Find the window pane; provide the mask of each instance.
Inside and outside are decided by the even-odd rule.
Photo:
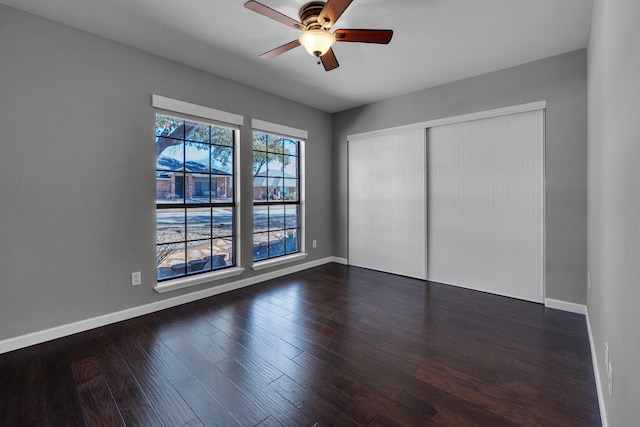
[[[294,228],[298,228],[298,205],[287,205],[285,208],[285,228],[289,229]]]
[[[184,209],[158,209],[156,214],[157,232],[157,243],[161,244],[163,243],[180,242],[185,240],[185,224]]]
[[[254,261],[263,259],[267,259],[269,255],[268,253],[269,243],[269,233],[259,233],[255,234],[254,233],[253,254]]]
[[[270,205],[269,208],[269,230],[280,229],[284,229],[284,216],[285,212],[284,205]]]
[[[268,154],[267,158],[268,162],[268,173],[269,177],[282,177],[284,168],[283,165],[284,159],[282,155],[274,154]]]
[[[233,202],[233,177],[226,175],[221,176],[211,176],[212,181],[211,194],[212,202]]]
[[[211,239],[211,228],[212,224],[211,219],[211,208],[187,208],[187,240],[206,239]]]
[[[210,125],[205,124],[201,123],[185,121],[185,140],[209,143],[209,131]]]
[[[232,129],[213,126],[211,128],[211,143],[214,144],[220,145],[233,146],[233,131]]]
[[[254,131],[253,136],[253,150],[255,151],[259,151],[264,152],[268,151],[268,141],[269,137],[265,134],[260,132]]]
[[[211,176],[207,174],[186,173],[184,179],[185,202],[188,204],[193,204],[208,203],[210,200],[210,182]]]
[[[285,254],[289,254],[294,253],[299,251],[299,247],[298,230],[287,230],[286,235],[284,241],[285,250]]]
[[[213,208],[213,237],[232,237],[234,233],[233,226],[234,223],[233,218],[233,208],[230,207],[226,208]]]
[[[208,174],[187,174],[188,180],[187,178],[188,194],[189,202],[196,203],[208,203],[212,195],[211,180],[211,176]]]
[[[209,156],[210,145],[202,143],[192,143],[186,143],[185,152],[186,157],[185,162],[185,169],[189,172],[195,172],[206,173],[210,172],[210,154]]]
[[[283,156],[284,168],[284,176],[290,178],[298,178],[298,158],[293,156]]]
[[[187,242],[187,273],[197,273],[203,271],[208,262],[208,258],[212,253],[211,239],[203,240],[193,241]]]
[[[180,203],[184,203],[185,195],[185,173],[174,173],[172,176],[172,200]]]
[[[173,173],[156,172],[156,197],[157,203],[169,203],[175,200],[173,198],[172,184],[173,180],[172,177]]]
[[[285,139],[284,142],[284,153],[290,155],[297,156],[298,154],[297,145],[298,147],[297,142],[289,139]]]
[[[231,175],[233,172],[233,148],[213,145],[211,149],[211,161],[212,173],[219,175]]]
[[[157,276],[158,280],[166,279],[179,276],[186,274],[185,253],[185,247],[184,243],[177,243],[173,244],[157,245]]]
[[[284,188],[280,186],[282,182],[283,181],[279,178],[270,178],[270,180],[273,184],[274,185],[269,186],[267,192],[268,190],[268,199],[271,200],[281,200],[283,197],[283,192]]]
[[[212,250],[213,250],[211,263],[212,265],[212,269],[222,268],[227,266],[234,265],[233,250],[233,238],[220,238],[213,240],[213,245]]]
[[[157,138],[156,147],[156,170],[178,171],[182,171],[184,167],[184,144],[182,141],[178,140],[163,138]]]
[[[298,200],[298,180],[296,179],[285,178],[284,180],[283,197],[284,200]]]
[[[260,151],[253,151],[253,170],[254,176],[266,176],[267,168],[267,153]]]
[[[254,206],[253,215],[253,229],[254,233],[259,233],[263,232],[268,231],[268,206],[263,205],[261,206]]]
[[[284,233],[281,231],[274,232],[269,232],[269,257],[272,257],[284,255]]]
[[[184,138],[184,120],[156,114],[156,136],[160,137],[164,137],[182,139]]]
[[[253,201],[267,200],[268,196],[267,178],[263,176],[255,177],[254,176],[253,195]]]
[[[272,153],[276,153],[281,154],[284,152],[283,142],[283,138],[279,137],[269,136],[269,142],[267,150]]]

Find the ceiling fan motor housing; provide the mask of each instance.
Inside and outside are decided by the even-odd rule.
[[[330,24],[330,22],[322,23],[318,21],[318,18],[325,6],[325,2],[319,1],[312,1],[302,6],[299,12],[300,19],[303,24],[307,30],[317,29],[321,29]]]

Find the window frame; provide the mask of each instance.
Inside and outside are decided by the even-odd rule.
[[[297,154],[298,163],[297,167],[298,171],[297,175],[298,183],[298,197],[296,201],[276,200],[278,201],[255,201],[253,195],[253,181],[252,184],[252,218],[254,218],[254,210],[256,206],[268,206],[277,204],[282,205],[286,210],[286,206],[298,206],[298,251],[293,253],[274,256],[257,260],[253,260],[252,269],[256,271],[280,265],[305,259],[308,255],[305,250],[305,179],[305,146],[308,135],[307,131],[261,120],[256,119],[252,119],[252,155],[253,153],[253,139],[255,132],[263,133],[273,137],[282,138],[295,141],[298,147]],[[251,235],[253,244],[253,237],[256,233],[252,223]],[[252,168],[252,179],[254,178]]]
[[[189,273],[186,267],[183,275],[158,280],[158,273],[156,268],[156,285],[153,289],[160,293],[240,275],[244,270],[241,265],[240,206],[240,128],[244,120],[243,116],[156,95],[152,95],[152,107],[154,107],[154,123],[157,114],[187,121],[191,121],[233,130],[233,163],[231,169],[231,175],[233,182],[231,202],[214,202],[210,199],[203,207],[213,209],[217,207],[231,207],[233,212],[232,247],[234,264],[223,268],[195,273]],[[175,209],[182,209],[186,216],[188,207],[200,207],[201,204],[188,203],[166,204],[158,203],[156,197],[155,201],[156,223],[156,249],[157,247],[157,212],[165,206]],[[209,178],[215,177],[215,173],[209,172]],[[210,238],[212,242],[216,238],[212,234]],[[212,210],[211,216],[212,222],[214,217]],[[185,245],[188,240],[185,235]],[[154,167],[155,173],[159,171]],[[211,140],[206,144],[212,144]],[[156,134],[154,129],[154,140]]]

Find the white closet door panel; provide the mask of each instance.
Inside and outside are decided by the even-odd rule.
[[[428,134],[428,276],[430,280],[542,303],[544,295],[543,269],[544,129],[543,110],[431,128]]]
[[[425,165],[426,161],[425,129],[349,141],[349,225],[349,264],[417,278],[426,279],[426,209],[425,205],[426,183]]]

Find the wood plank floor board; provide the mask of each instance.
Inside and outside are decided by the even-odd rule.
[[[444,364],[433,361],[428,365],[419,367],[414,376],[424,382],[441,390],[445,390],[457,397],[464,400],[472,401],[483,408],[493,413],[504,417],[506,415],[520,425],[532,421],[540,425],[552,425],[556,421],[560,421],[555,425],[571,425],[566,422],[573,422],[572,416],[565,420],[563,414],[554,414],[552,419],[547,419],[546,415],[540,406],[539,401],[511,391],[502,389],[468,374],[449,367]],[[414,394],[418,394],[420,389],[413,387]],[[508,406],[502,405],[505,400],[510,401]]]
[[[256,349],[261,348],[263,352],[274,353],[278,353],[288,358],[292,358],[303,352],[301,349],[276,336],[268,331],[252,324],[250,320],[236,317],[236,321],[230,322],[223,318],[219,318],[211,322],[214,326],[218,327],[222,332],[235,339],[245,347],[252,349]]]
[[[329,403],[315,394],[300,386],[297,382],[285,375],[272,382],[270,385],[275,391],[288,400],[297,408],[315,420],[318,425],[345,426],[357,426],[356,421],[351,419],[343,413],[341,409],[333,406]]]
[[[476,420],[482,419],[482,425],[497,427],[515,427],[519,425],[488,412],[476,404],[463,403],[451,396],[439,394],[437,400],[432,400],[425,397],[419,397],[415,394],[405,389],[398,397],[396,401],[425,421],[429,420],[424,424],[429,425],[476,426]]]
[[[515,426],[600,426],[600,417],[585,316],[546,308],[542,305],[441,284],[336,264],[327,264],[266,282],[9,353],[0,355],[0,426],[205,426],[427,426],[431,425],[508,427]]]
[[[194,376],[174,385],[182,397],[189,405],[202,423],[204,425],[208,427],[225,426],[233,427],[242,425],[214,396],[209,393],[199,380]]]
[[[143,373],[161,372],[163,377],[170,383],[175,383],[183,380],[193,375],[193,374],[181,360],[166,346],[162,340],[158,337],[143,323],[128,323],[124,333],[111,337],[132,370],[137,369]]]
[[[100,375],[91,378],[77,385],[79,400],[84,416],[85,421],[87,426],[126,426],[125,422],[112,396],[108,386],[104,378]],[[31,425],[29,424],[14,424],[17,425]]]
[[[303,412],[284,397],[277,393],[272,387],[261,380],[232,359],[227,359],[217,363],[216,367],[229,377],[236,386],[255,401],[259,405],[270,413],[275,420],[284,425],[299,426],[312,426],[318,421]]]
[[[192,371],[200,371],[211,368],[215,363],[229,357],[218,349],[199,342],[195,339],[187,338],[179,334],[173,334],[162,338],[163,343],[177,356],[180,361]]]
[[[284,427],[272,417],[269,417],[261,422],[257,427]]]
[[[74,385],[71,367],[65,352],[60,352],[60,356],[46,358],[44,363],[43,370],[47,373],[44,378],[47,410],[47,417],[50,425],[54,426],[59,425],[64,425],[77,426],[84,425],[84,419],[79,402],[77,389]],[[0,401],[3,400],[0,394]],[[0,418],[4,418],[1,413]]]
[[[7,393],[8,401],[1,403],[10,405],[9,410],[11,418],[17,420],[18,425],[48,426],[48,417],[45,397],[44,376],[42,357],[33,349],[27,349],[25,352],[25,358],[14,361],[14,370]]]
[[[108,379],[107,382],[109,389],[126,425],[162,425],[161,419],[133,376],[128,375],[120,377]]]
[[[209,337],[213,345],[220,348],[238,363],[261,378],[264,382],[269,383],[281,376],[282,372],[268,362],[267,358],[262,357],[260,353],[256,352],[245,347],[233,339],[223,333],[218,334],[214,334]]]
[[[257,325],[263,329],[267,329],[272,333],[276,334],[291,344],[307,351],[307,345],[322,346],[330,342],[332,338],[323,333],[318,333],[309,328],[305,328],[301,331],[301,326],[286,316],[271,315],[259,309],[235,313],[236,315],[248,320],[251,319]],[[228,320],[233,321],[233,317],[224,317]]]
[[[254,426],[259,424],[271,415],[250,397],[243,392],[223,373],[217,369],[209,369],[197,373],[197,377],[210,394],[216,398],[227,410],[235,418],[244,426]]]
[[[166,354],[160,360],[152,358],[139,344],[136,334],[125,334],[111,338],[118,344],[121,353],[125,359],[134,377],[150,403],[165,425],[182,425],[197,417],[177,391],[173,384],[194,376],[175,356],[171,357]],[[158,340],[158,344],[164,353],[166,350],[163,343]]]
[[[330,369],[315,361],[305,352],[293,359],[294,364],[290,364],[282,367],[285,376],[293,380],[303,389],[311,391],[328,403],[341,411],[347,416],[361,425],[365,425],[372,420],[376,413],[373,407],[358,399],[357,395],[360,389],[351,378],[345,382],[343,374],[338,375],[338,370]]]
[[[301,330],[299,326],[284,317],[265,317],[265,313],[258,311],[259,312],[239,313],[232,317],[225,317],[224,319],[234,324],[240,324],[251,325],[251,331],[243,330],[243,332],[258,334],[272,339],[269,341],[274,345],[280,343],[281,347],[285,347],[288,355],[295,357],[290,351],[299,353],[313,346],[323,346],[332,340],[319,334],[315,334],[307,329]]]

